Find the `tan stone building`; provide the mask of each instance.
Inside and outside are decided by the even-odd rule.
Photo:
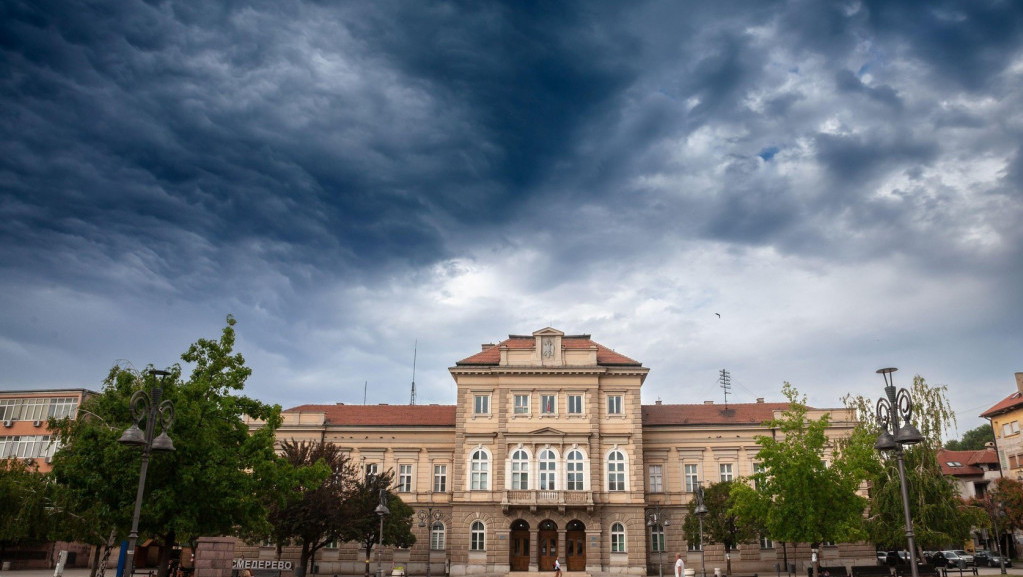
[[[656,574],[663,558],[665,574],[673,574],[674,553],[682,553],[689,567],[725,567],[721,547],[686,542],[680,528],[695,487],[749,475],[756,465],[756,435],[774,434],[762,425],[786,407],[782,403],[716,404],[710,402],[642,405],[640,392],[649,368],[592,340],[589,335],[567,335],[549,327],[527,335],[514,335],[458,362],[449,370],[457,386],[456,405],[306,405],[286,410],[278,438],[325,440],[342,446],[368,472],[394,470],[398,494],[424,518],[429,511],[439,517],[416,527],[417,543],[409,550],[384,550],[386,570],[399,565],[411,574],[424,574],[428,558],[433,576],[551,570],[556,557],[566,570],[600,574]],[[807,546],[782,548],[766,537],[731,554],[733,573],[768,572],[795,563],[801,571],[810,556]],[[363,558],[353,546],[344,545],[321,552],[315,565],[318,573],[362,573]],[[841,545],[823,548],[823,563],[851,565],[876,562],[870,546]],[[845,435],[855,422],[845,409],[811,410],[811,419],[830,411],[835,435]],[[250,547],[240,552],[248,558],[272,558],[275,549]],[[648,515],[655,504],[669,523],[648,524]]]

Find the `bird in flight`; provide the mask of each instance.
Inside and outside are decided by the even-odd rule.
[[[715,313],[715,314],[718,318],[722,318],[721,317],[720,313]]]

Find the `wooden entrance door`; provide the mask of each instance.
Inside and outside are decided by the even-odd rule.
[[[571,521],[566,528],[565,550],[566,556],[566,567],[567,571],[585,571],[586,559],[585,527],[580,521]]]
[[[512,524],[510,535],[509,563],[511,571],[528,571],[530,559],[530,536],[528,524],[520,520]]]
[[[542,572],[554,570],[554,562],[558,557],[558,547],[557,526],[553,521],[545,520],[540,524],[538,534],[538,570]]]

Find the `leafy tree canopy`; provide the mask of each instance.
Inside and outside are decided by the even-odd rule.
[[[44,541],[46,537],[48,515],[46,509],[49,503],[49,488],[44,476],[38,473],[34,461],[27,462],[19,458],[12,457],[0,460],[0,560],[4,550],[13,545],[34,543]]]
[[[412,508],[389,490],[393,482],[393,471],[388,471],[382,474],[369,475],[357,481],[354,494],[350,498],[349,521],[342,535],[342,541],[360,543],[365,553],[365,559],[369,561],[373,547],[380,541],[380,519],[375,510],[381,503],[381,493],[389,513],[384,518],[382,545],[410,548],[417,540],[411,529],[414,512]],[[365,566],[367,576],[369,571],[369,562]]]
[[[994,442],[994,435],[990,423],[987,423],[966,432],[961,440],[951,440],[945,443],[945,448],[949,450],[981,450],[985,449],[987,442]]]

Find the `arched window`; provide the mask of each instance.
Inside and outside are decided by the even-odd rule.
[[[585,469],[585,461],[582,452],[578,450],[573,450],[568,453],[566,462],[567,476],[567,490],[574,491],[580,491],[584,490]]]
[[[519,449],[512,454],[511,471],[511,479],[512,483],[511,488],[514,490],[525,490],[529,489],[528,473],[529,467],[529,455],[525,450]]]
[[[477,449],[472,453],[471,460],[471,490],[488,490],[489,455],[482,449]]]
[[[430,546],[431,550],[443,550],[445,547],[445,526],[439,520],[432,525],[430,535]]]
[[[622,553],[626,552],[625,529],[624,525],[619,522],[615,522],[611,527],[611,553]]]
[[[664,527],[660,524],[655,524],[651,526],[651,551],[658,552],[662,552],[665,550],[664,539]]]
[[[472,523],[471,528],[471,541],[470,550],[475,551],[485,551],[485,527],[482,521],[477,520]]]
[[[608,491],[626,491],[626,486],[625,482],[626,478],[625,473],[626,467],[625,456],[620,450],[614,450],[608,455],[607,464],[608,477],[607,479]]]
[[[540,453],[539,460],[539,478],[541,490],[556,490],[556,453],[549,449],[545,449]]]

